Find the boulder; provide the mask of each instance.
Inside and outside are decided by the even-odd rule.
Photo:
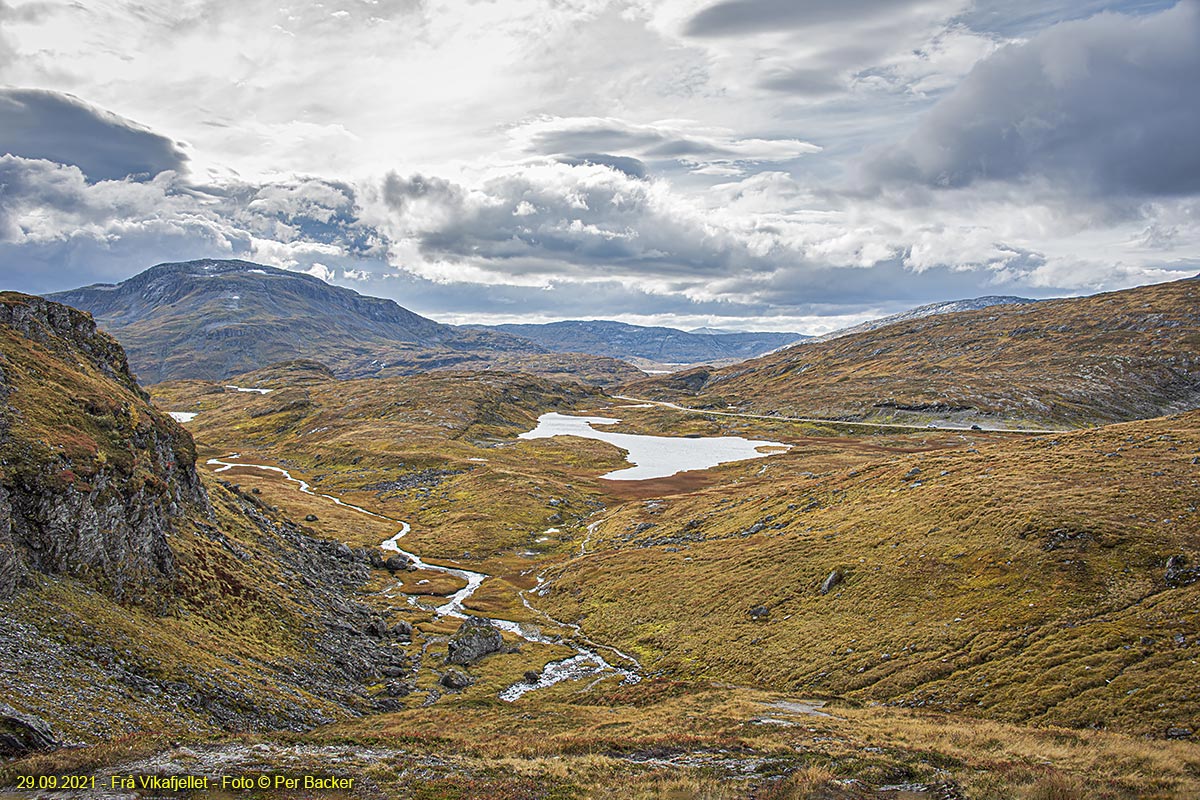
[[[470,686],[475,683],[475,679],[471,676],[461,670],[454,668],[450,668],[442,677],[440,681],[441,685],[448,689],[455,691],[460,691]]]
[[[4,703],[0,702],[0,757],[20,757],[34,752],[58,749],[60,745],[55,739],[49,725],[38,717],[20,712]]]
[[[494,627],[490,620],[476,617],[467,617],[449,640],[447,662],[451,664],[470,665],[490,654],[500,651],[503,647],[503,639],[500,631]]]
[[[760,605],[750,609],[749,614],[752,619],[758,621],[765,621],[769,616],[769,609]]]
[[[389,629],[384,620],[377,618],[372,618],[362,627],[365,634],[374,638],[384,638],[388,635]]]
[[[393,625],[391,631],[393,636],[401,640],[411,641],[413,630],[412,624],[405,620],[400,620]]]
[[[383,566],[391,572],[402,571],[406,570],[410,567],[410,562],[408,558],[398,553],[387,558]]]
[[[844,577],[839,570],[834,569],[821,584],[819,591],[822,595],[827,594],[835,587],[843,581]]]
[[[534,670],[529,670],[524,673],[524,681],[529,684],[536,685],[540,679],[540,673]]]

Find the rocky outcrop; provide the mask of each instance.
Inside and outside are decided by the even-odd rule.
[[[1164,575],[1165,582],[1171,586],[1184,586],[1200,580],[1200,567],[1189,567],[1187,556],[1180,554],[1170,556],[1167,560]]]
[[[50,727],[45,721],[35,716],[22,713],[7,704],[0,702],[0,757],[10,758],[22,756],[35,752],[57,749],[60,745],[56,740]]]
[[[499,630],[494,627],[490,620],[469,616],[449,640],[447,662],[451,664],[470,665],[488,655],[503,650],[503,639]]]
[[[0,294],[0,325],[46,348],[59,357],[82,357],[102,374],[143,399],[148,397],[137,384],[130,370],[125,352],[114,338],[98,330],[91,315],[68,306],[46,300],[40,297],[7,292]]]
[[[819,588],[819,593],[823,595],[827,594],[843,581],[844,577],[840,571],[835,569],[823,581]]]
[[[460,691],[467,688],[475,683],[475,679],[466,673],[456,668],[451,668],[441,677],[440,684],[446,688],[455,691]]]
[[[174,574],[174,558],[167,540],[175,523],[189,510],[207,513],[208,501],[195,468],[195,449],[189,433],[151,406],[131,375],[122,349],[112,338],[98,331],[89,315],[33,296],[0,293],[0,511],[0,598],[10,596],[35,573],[70,575],[91,582],[122,601],[147,602],[153,588],[170,581]]]

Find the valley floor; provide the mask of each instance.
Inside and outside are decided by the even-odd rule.
[[[197,797],[652,798],[1068,800],[1200,796],[1200,747],[1188,740],[1200,721],[1194,657],[1200,644],[1199,517],[1200,413],[1076,432],[1027,433],[873,426],[693,413],[503,376],[433,376],[365,381],[250,374],[233,383],[272,389],[263,395],[189,381],[155,387],[156,404],[190,414],[208,493],[220,515],[259,514],[262,530],[343,546],[358,578],[340,588],[348,606],[322,625],[379,624],[357,687],[335,702],[297,678],[289,690],[325,722],[286,734],[251,725],[232,736],[197,707],[154,726],[132,714],[124,735],[102,733],[103,709],[58,711],[57,724],[88,747],[29,757],[0,766],[0,797],[150,797],[156,794],[113,786],[111,776],[186,775],[211,779]],[[789,443],[789,452],[653,481],[604,481],[625,459],[611,444],[569,437],[524,442],[515,438],[547,410],[620,417],[616,431],[691,436],[735,435]],[[276,603],[297,626],[307,612],[289,605],[296,581],[318,595],[333,578],[284,560],[251,528],[221,544],[195,544],[204,572],[240,599],[234,612],[268,620]],[[261,669],[262,681],[331,655],[266,627],[244,629],[235,661]],[[500,693],[585,647],[617,668],[531,690],[510,702]],[[461,614],[497,619],[503,645],[452,668],[447,659],[463,635]],[[95,775],[99,788],[82,793],[18,788],[19,776]],[[46,582],[32,602],[62,602],[68,616],[102,612],[62,600],[63,586]],[[309,791],[286,782],[308,776],[354,779],[353,786]],[[268,777],[270,790],[220,787],[221,776]],[[182,640],[197,636],[194,621],[147,621]],[[150,708],[136,681],[124,682],[131,708]],[[386,539],[418,559],[387,565]],[[17,692],[29,676],[5,674],[0,687]],[[229,668],[250,693],[255,669]],[[456,669],[471,683],[446,683]]]

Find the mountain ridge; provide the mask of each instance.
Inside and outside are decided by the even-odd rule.
[[[943,314],[985,309],[996,305],[1021,305],[1040,301],[1022,297],[989,295],[975,298],[970,298],[926,304],[887,316],[865,321],[861,323],[800,341],[791,346],[821,342],[878,329],[893,324]]]
[[[1192,409],[1200,399],[1200,281],[1187,279],[1083,297],[1003,305],[904,320],[871,330],[792,347],[723,369],[698,368],[637,381],[623,388],[623,394],[681,402],[690,406],[792,416],[926,424],[947,420],[1006,420],[1025,424],[1078,426],[1151,417]]]
[[[142,383],[185,378],[220,380],[272,363],[299,358],[317,358],[333,364],[342,377],[400,374],[443,368],[479,369],[524,367],[537,374],[548,373],[601,383],[637,376],[637,369],[613,359],[587,355],[555,354],[527,340],[499,332],[460,329],[425,318],[388,299],[369,297],[304,274],[239,260],[201,260],[160,264],[118,283],[94,285],[48,295],[49,299],[86,310],[122,343]]]
[[[663,326],[641,326],[606,320],[564,320],[558,322],[534,324],[513,323],[490,326],[468,326],[474,329],[498,331],[526,338],[554,352],[584,352],[624,359],[639,359],[666,364],[691,364],[717,360],[740,360],[764,354],[781,346],[805,339],[805,335],[796,333],[753,332],[704,333],[690,332]]]

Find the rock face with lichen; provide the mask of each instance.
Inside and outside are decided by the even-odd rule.
[[[0,701],[0,756],[5,758],[21,756],[32,752],[56,749],[59,745],[49,725],[43,720],[33,715],[23,713]]]
[[[156,588],[167,584],[174,576],[174,558],[169,542],[173,524],[190,510],[208,514],[208,500],[195,469],[195,449],[190,435],[166,415],[153,408],[131,374],[122,348],[83,312],[40,298],[5,292],[0,295],[0,598],[11,596],[38,573],[69,575],[89,582],[117,599],[129,602],[151,602]]]
[[[449,640],[447,662],[451,664],[470,665],[488,655],[503,650],[503,639],[499,630],[494,627],[490,620],[469,616]]]

